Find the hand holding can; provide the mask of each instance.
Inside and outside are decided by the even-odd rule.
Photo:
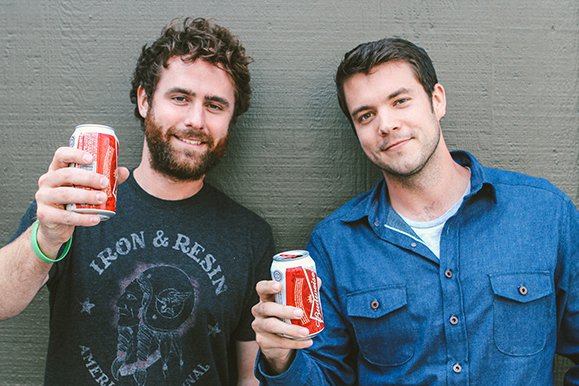
[[[75,167],[95,172],[103,175],[109,179],[109,184],[106,190],[107,197],[106,201],[102,204],[71,203],[66,205],[66,209],[75,212],[89,214],[98,214],[102,220],[107,220],[116,214],[116,200],[118,184],[117,164],[118,160],[119,142],[112,128],[107,126],[94,124],[84,124],[76,127],[74,132],[70,139],[70,146],[90,153],[93,157],[93,162],[88,165],[71,164],[70,167]]]
[[[271,268],[271,273],[273,280],[282,283],[282,290],[276,296],[276,303],[289,306],[297,307],[303,310],[303,316],[299,319],[283,319],[284,322],[301,326],[307,328],[310,333],[305,339],[308,339],[315,336],[324,329],[324,324],[319,292],[318,282],[315,263],[307,250],[293,250],[276,254],[273,258],[273,262]],[[283,335],[287,338],[297,339],[294,337]]]

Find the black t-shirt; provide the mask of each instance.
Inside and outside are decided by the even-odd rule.
[[[185,200],[166,201],[155,198],[143,191],[132,177],[119,187],[116,216],[94,227],[76,227],[72,247],[67,257],[52,267],[48,284],[50,295],[50,335],[45,380],[45,385],[227,385],[236,383],[235,341],[253,340],[251,307],[258,301],[254,283],[267,277],[273,250],[271,227],[254,213],[244,208],[207,183],[198,194]],[[17,234],[22,233],[33,221],[37,209],[33,203],[23,218]]]

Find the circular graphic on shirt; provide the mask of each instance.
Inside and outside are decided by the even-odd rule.
[[[137,279],[140,286],[144,293],[144,309],[143,322],[149,327],[157,331],[171,331],[177,329],[190,315],[194,306],[194,289],[187,275],[178,268],[166,266],[151,268],[142,273]]]

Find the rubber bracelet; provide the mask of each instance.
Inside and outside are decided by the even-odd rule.
[[[38,244],[37,237],[37,233],[40,221],[36,220],[32,227],[31,242],[32,248],[36,256],[42,260],[49,263],[53,263],[57,262],[61,260],[66,256],[70,249],[72,242],[72,235],[70,238],[65,244],[63,253],[58,257],[56,259],[52,259],[46,256],[41,250]]]

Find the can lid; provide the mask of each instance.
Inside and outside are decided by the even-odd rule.
[[[289,250],[291,251],[287,251],[276,254],[273,258],[276,262],[277,261],[296,260],[308,257],[310,253],[306,250]]]
[[[79,124],[81,125],[77,125],[75,129],[79,132],[102,132],[114,134],[115,131],[112,127],[100,124]]]

